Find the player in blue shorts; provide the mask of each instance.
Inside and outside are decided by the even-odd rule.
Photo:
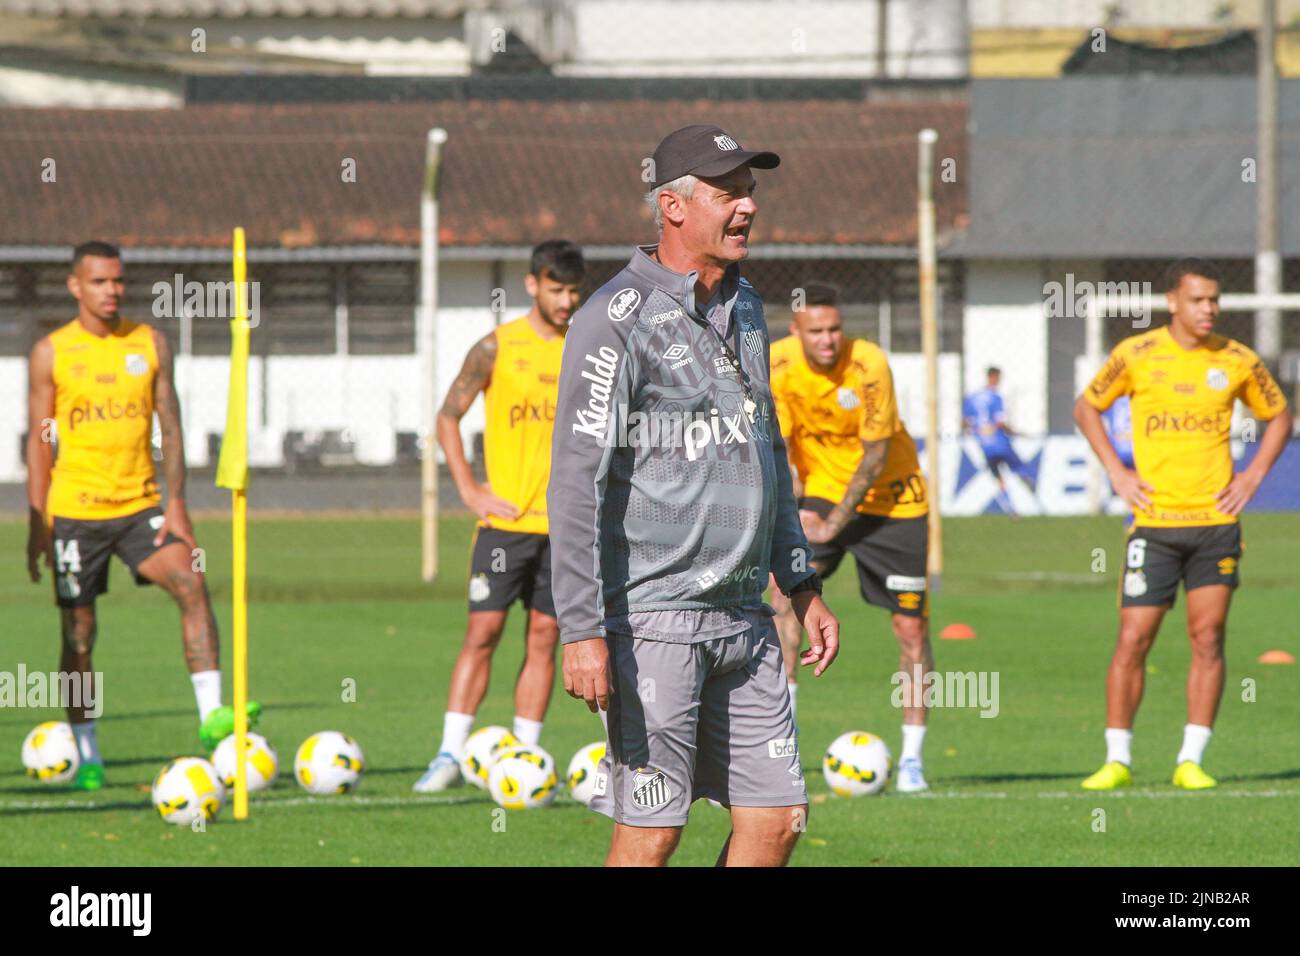
[[[1033,493],[1036,479],[1030,469],[1017,455],[1009,440],[1018,434],[1006,425],[1003,398],[997,390],[1002,372],[994,366],[987,369],[987,386],[968,395],[963,402],[963,428],[972,432],[976,436],[990,471],[998,483],[997,503],[1009,514],[1016,514],[1007,493],[1001,466],[1005,466],[1020,477]]]

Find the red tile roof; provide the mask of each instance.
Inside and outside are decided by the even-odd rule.
[[[58,245],[100,236],[128,246],[217,247],[228,245],[230,228],[243,224],[253,246],[340,245],[362,243],[418,245],[419,201],[426,132],[435,125],[447,128],[440,227],[442,242],[458,246],[530,244],[557,233],[582,244],[626,244],[654,239],[639,171],[661,136],[682,124],[716,121],[748,148],[775,149],[783,158],[778,171],[760,171],[755,241],[806,244],[833,243],[900,245],[915,243],[916,131],[929,125],[940,132],[936,156],[955,160],[956,183],[935,183],[940,234],[965,225],[966,105],[950,102],[868,104],[854,101],[796,102],[481,102],[421,104],[205,105],[176,110],[7,109],[0,116],[0,245]],[[343,180],[344,159],[356,160],[356,182]],[[55,182],[40,179],[45,160],[54,159]]]

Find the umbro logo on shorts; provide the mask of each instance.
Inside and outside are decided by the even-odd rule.
[[[632,800],[635,804],[646,809],[652,809],[665,804],[671,799],[671,792],[666,775],[660,770],[647,769],[634,772]]]

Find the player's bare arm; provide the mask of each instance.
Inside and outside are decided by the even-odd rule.
[[[46,511],[53,461],[53,453],[50,428],[55,416],[55,394],[53,376],[54,347],[48,338],[42,338],[33,348],[29,361],[29,409],[26,454],[29,513],[29,532],[27,546],[27,565],[31,582],[39,583],[41,563],[51,567],[51,547],[50,532],[46,519]]]
[[[565,690],[571,697],[584,700],[592,713],[608,710],[610,696],[614,693],[614,684],[610,677],[608,646],[603,638],[593,638],[564,645],[562,666]]]
[[[493,516],[514,520],[519,514],[514,505],[495,495],[488,486],[477,483],[466,459],[459,427],[459,423],[479,394],[489,386],[497,352],[495,331],[476,342],[468,353],[460,371],[450,387],[437,416],[437,438],[446,458],[449,470],[462,500],[481,520]]]
[[[1075,404],[1074,417],[1080,430],[1101,462],[1117,495],[1124,499],[1134,510],[1148,510],[1152,503],[1147,493],[1155,490],[1141,478],[1135,470],[1127,468],[1119,458],[1106,433],[1101,413],[1081,395]]]
[[[161,546],[168,532],[184,541],[191,549],[195,547],[193,530],[185,502],[186,469],[180,408],[174,382],[174,366],[171,348],[164,334],[154,328],[153,339],[158,360],[158,369],[154,384],[154,405],[160,427],[164,472],[167,488],[167,503],[164,510],[164,522],[155,535],[154,546]]]
[[[1284,410],[1269,421],[1260,442],[1259,450],[1249,467],[1235,474],[1227,486],[1217,495],[1217,508],[1225,514],[1237,516],[1245,508],[1283,450],[1292,433],[1293,421],[1289,408]]]
[[[829,543],[848,525],[860,504],[876,481],[882,471],[887,457],[890,439],[863,441],[863,456],[847,485],[843,498],[832,510],[824,521],[814,513],[806,511],[800,513],[806,536],[811,544]]]

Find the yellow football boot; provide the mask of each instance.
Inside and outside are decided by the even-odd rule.
[[[1111,790],[1129,786],[1133,782],[1129,767],[1122,763],[1115,761],[1105,763],[1102,768],[1082,782],[1082,788],[1089,790]]]
[[[1197,763],[1190,761],[1184,761],[1177,766],[1173,776],[1172,782],[1175,787],[1192,790],[1210,789],[1217,786],[1217,781],[1206,773]]]

